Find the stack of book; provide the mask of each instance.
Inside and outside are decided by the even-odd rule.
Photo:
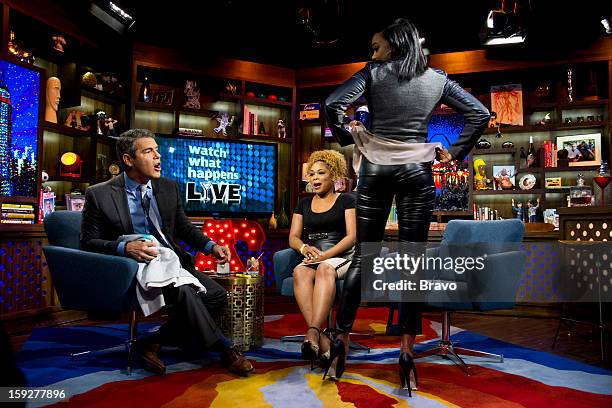
[[[258,135],[258,121],[257,114],[251,112],[247,106],[244,107],[243,128],[243,134],[248,135]]]
[[[0,223],[9,224],[34,224],[35,218],[34,210],[34,206],[29,204],[21,204],[1,203],[1,216]]]
[[[556,145],[552,140],[548,140],[543,142],[544,158],[544,167],[548,168],[557,166]]]
[[[493,220],[502,219],[499,215],[498,210],[493,210],[492,208],[484,206],[483,207],[479,206],[475,203],[473,203],[473,215],[475,220]]]

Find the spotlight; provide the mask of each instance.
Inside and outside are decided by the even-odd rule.
[[[520,23],[519,0],[514,0],[512,9],[507,8],[503,0],[502,1],[499,9],[493,9],[489,11],[486,19],[486,23],[482,40],[484,45],[489,46],[516,44],[523,43],[526,39],[526,31]]]
[[[122,34],[134,27],[135,21],[133,17],[113,2],[109,1],[100,1],[92,2],[89,9],[90,13],[114,30],[121,34]]]

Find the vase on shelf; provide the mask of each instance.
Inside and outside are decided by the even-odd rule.
[[[284,187],[282,194],[281,204],[281,208],[279,213],[277,217],[277,224],[278,228],[282,229],[289,228],[290,224],[288,216],[285,210],[285,205],[287,189],[285,188]]]

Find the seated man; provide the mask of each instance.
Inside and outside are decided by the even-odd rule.
[[[138,347],[147,370],[159,374],[165,373],[165,364],[156,356],[161,343],[219,350],[223,364],[230,371],[244,376],[253,370],[253,366],[231,343],[222,333],[210,315],[227,303],[227,292],[217,283],[206,275],[195,271],[193,257],[176,244],[180,239],[198,251],[212,254],[223,263],[229,261],[230,253],[228,248],[218,245],[199,231],[188,219],[183,211],[177,182],[161,177],[161,156],[153,133],[143,129],[134,129],[121,134],[116,145],[117,155],[124,172],[110,180],[87,188],[80,245],[85,250],[131,257],[139,262],[148,262],[159,253],[153,242],[141,241],[119,242],[119,236],[131,234],[151,234],[164,246],[173,250],[179,257],[182,267],[190,272],[202,283],[206,290],[198,292],[192,285],[175,286],[169,285],[162,289],[165,304],[171,305],[168,322],[162,326],[157,334],[142,342]]]

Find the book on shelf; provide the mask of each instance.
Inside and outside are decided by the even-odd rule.
[[[473,205],[473,214],[475,220],[494,220],[501,219],[498,210],[495,210],[490,207],[484,206],[478,206],[475,202]]]
[[[1,207],[0,223],[9,224],[33,224],[35,219],[34,206],[30,204],[22,204],[2,203]]]

